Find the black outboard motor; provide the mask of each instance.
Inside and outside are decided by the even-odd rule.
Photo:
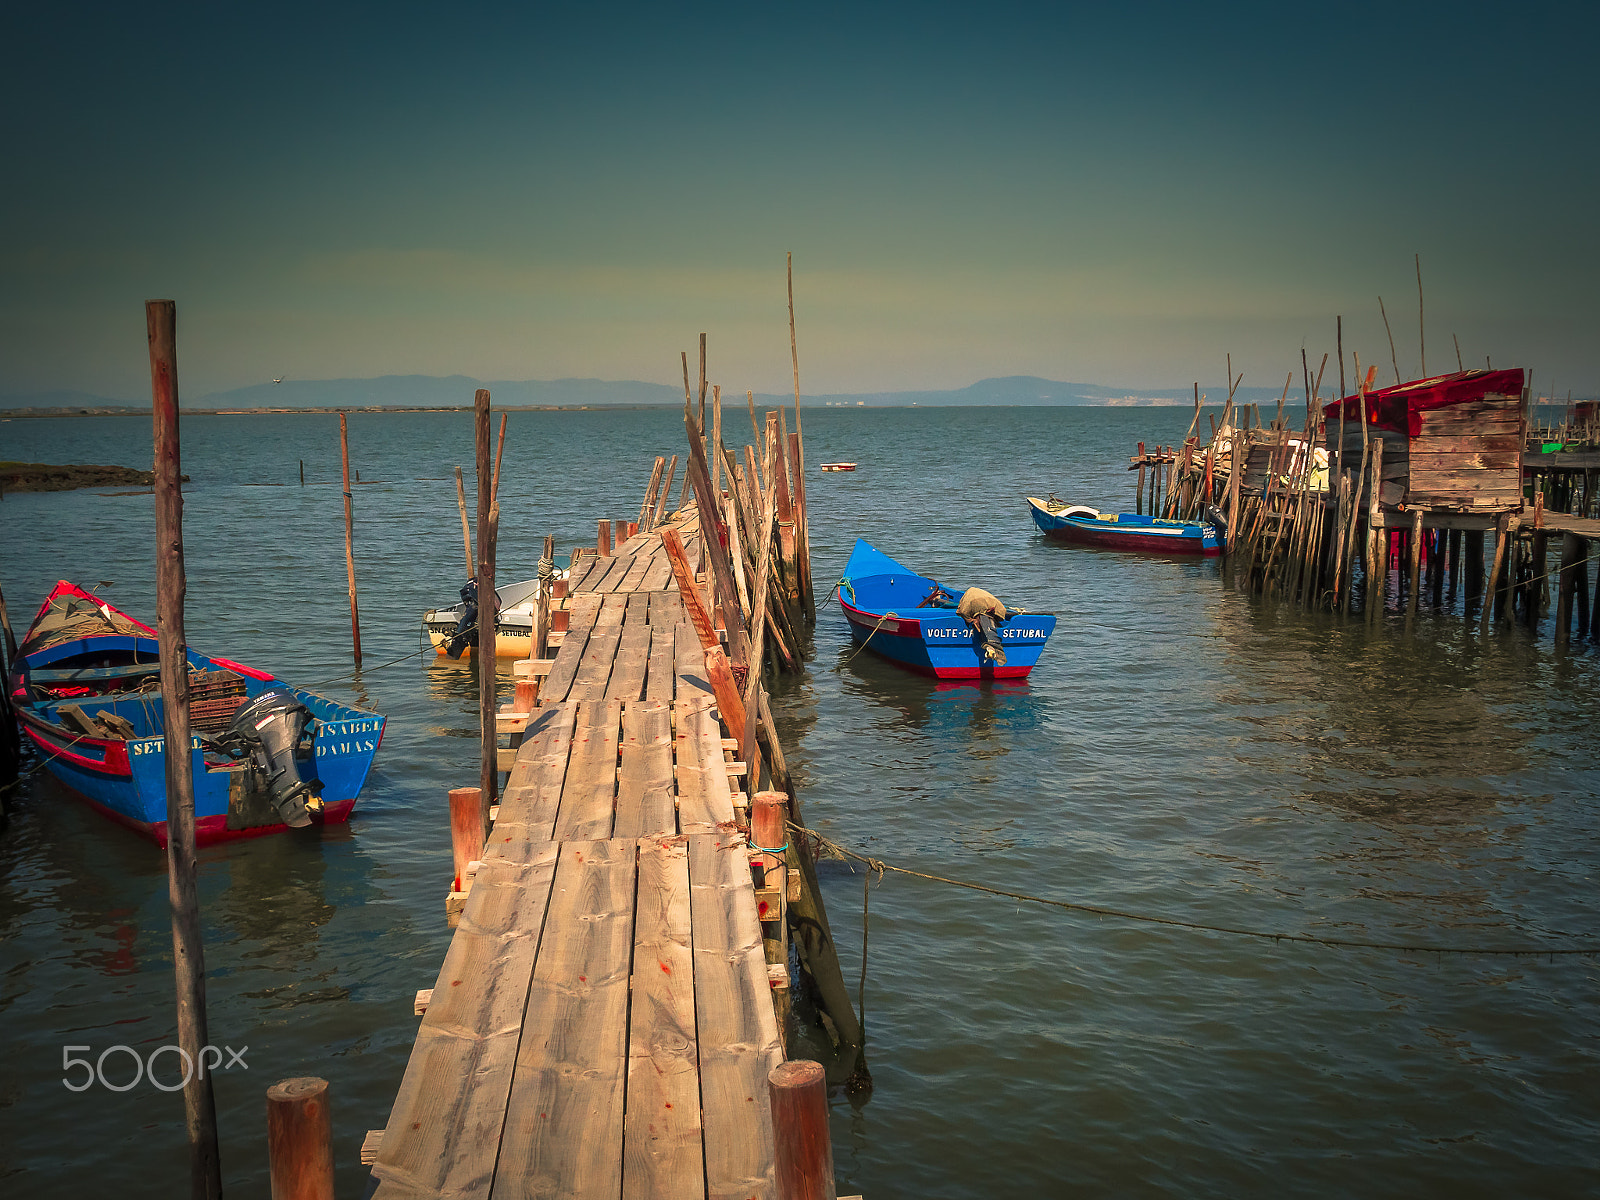
[[[446,654],[452,658],[459,658],[466,648],[478,645],[477,621],[478,623],[477,582],[473,578],[460,591],[460,596],[464,606],[463,613],[445,648]]]
[[[1213,504],[1207,504],[1204,511],[1204,518],[1205,522],[1212,525],[1216,533],[1219,543],[1225,542],[1228,525],[1228,518]],[[1224,546],[1224,551],[1228,548]]]
[[[323,812],[321,780],[303,777],[295,755],[314,715],[283,684],[269,687],[237,711],[228,729],[215,744],[240,754],[247,754],[256,775],[264,782],[270,804],[285,825],[295,828],[307,826]]]
[[[980,644],[981,652],[986,660],[992,661],[996,666],[1006,666],[1007,659],[1000,639],[997,634],[992,616],[986,612],[981,612],[973,620],[976,636]]]

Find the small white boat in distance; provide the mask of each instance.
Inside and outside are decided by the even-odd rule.
[[[857,468],[857,464],[853,462],[837,462],[835,463],[825,463],[820,465],[820,469],[825,472],[855,471]]]

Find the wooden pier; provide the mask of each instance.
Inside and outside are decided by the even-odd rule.
[[[496,753],[509,775],[493,809],[476,788],[450,798],[458,877],[446,906],[457,928],[434,986],[416,996],[422,1024],[386,1128],[363,1147],[380,1197],[604,1197],[741,1198],[833,1195],[822,1068],[784,1062],[791,979],[788,907],[795,903],[798,964],[841,1036],[854,1083],[870,1085],[807,847],[784,829],[797,804],[762,687],[763,666],[798,665],[799,584],[810,585],[804,546],[803,481],[784,478],[801,470],[800,442],[770,413],[763,453],[739,466],[685,405],[691,506],[669,515],[658,458],[639,522],[600,522],[596,547],[580,550],[533,633],[534,662],[520,665],[516,701],[490,718],[514,748]]]

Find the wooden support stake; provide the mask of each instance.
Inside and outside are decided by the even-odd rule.
[[[1424,510],[1412,507],[1409,552],[1408,610],[1414,616],[1418,609],[1421,583],[1420,574],[1420,556],[1422,547]]]
[[[1370,444],[1371,465],[1369,480],[1367,549],[1365,566],[1367,579],[1367,617],[1370,622],[1377,622],[1384,608],[1386,581],[1386,544],[1387,528],[1381,524],[1381,491],[1383,439],[1373,438]],[[1364,407],[1365,398],[1364,393],[1361,399]]]
[[[498,784],[498,750],[495,720],[496,646],[498,608],[495,587],[495,542],[497,531],[498,508],[493,502],[490,451],[490,392],[484,388],[475,391],[475,444],[477,463],[478,538],[477,570],[478,612],[478,636],[477,655],[480,719],[480,788],[485,823],[489,806],[496,802]]]
[[[773,1068],[768,1076],[775,1147],[776,1200],[836,1200],[824,1070],[820,1064],[806,1060],[789,1060]]]
[[[664,456],[656,456],[648,486],[639,514],[639,525],[648,531],[650,529],[666,460]]]
[[[331,1122],[327,1080],[303,1076],[274,1083],[267,1091],[268,1143],[271,1200],[335,1200]]]
[[[454,874],[454,891],[462,891],[467,864],[481,858],[488,834],[487,812],[482,802],[483,789],[476,787],[450,789],[448,795]]]
[[[649,527],[653,529],[662,521],[666,512],[671,490],[677,470],[679,459],[677,455],[673,455],[670,462],[654,513],[651,517]]]
[[[1569,641],[1573,601],[1577,591],[1577,562],[1584,557],[1584,542],[1573,532],[1567,532],[1563,535],[1557,599],[1555,641],[1557,645],[1566,645]]]
[[[1500,582],[1503,568],[1508,558],[1508,541],[1512,528],[1510,514],[1503,514],[1497,519],[1495,550],[1487,587],[1487,596],[1482,617],[1481,626],[1485,632],[1499,616]]]
[[[472,546],[472,539],[467,515],[462,470],[458,465],[455,470],[458,495],[458,506],[462,529],[467,577],[473,579],[476,575],[476,569]]]
[[[354,661],[359,665],[362,660],[355,571],[353,556],[353,522],[346,414],[342,411],[339,415],[343,490],[343,499],[348,591],[351,618]]]
[[[597,523],[597,535],[598,557],[610,557],[612,553],[612,527],[609,519],[599,519]]]
[[[499,427],[490,494],[492,503],[498,500],[498,487],[501,474],[501,464],[505,443],[507,423],[507,414],[503,412]]]
[[[173,749],[165,754],[167,849],[179,1044],[192,1064],[200,1062],[201,1049],[208,1044],[203,940],[198,907],[193,770],[190,757],[189,684],[184,618],[186,582],[183,553],[179,408],[176,375],[176,314],[173,300],[152,300],[145,305],[152,382],[159,645],[165,745]],[[184,1086],[192,1197],[209,1200],[222,1194],[212,1074],[197,1069]]]

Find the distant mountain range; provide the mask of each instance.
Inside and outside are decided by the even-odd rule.
[[[682,404],[681,387],[644,382],[577,379],[485,382],[463,376],[439,377],[412,375],[364,379],[308,380],[287,379],[198,396],[182,396],[184,409],[305,409],[383,407],[470,407],[477,388],[489,388],[496,406],[602,407]],[[942,406],[1187,406],[1194,400],[1190,388],[1138,391],[1091,384],[1052,381],[1028,375],[986,379],[961,389],[809,395],[802,398],[806,406],[873,407]],[[0,409],[59,409],[144,407],[148,405],[73,390],[0,396]],[[1237,403],[1275,404],[1282,389],[1241,387],[1236,394]],[[756,399],[769,407],[793,397],[766,393]],[[1289,407],[1302,403],[1304,394],[1291,391]],[[1226,395],[1207,395],[1207,404],[1220,405]]]

